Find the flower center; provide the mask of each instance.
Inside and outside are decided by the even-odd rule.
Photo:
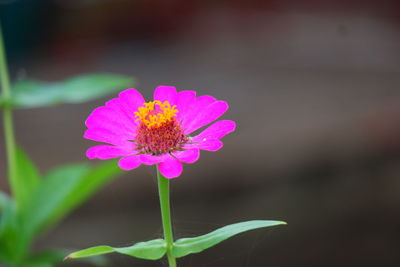
[[[162,102],[158,100],[145,103],[143,107],[139,107],[137,112],[133,112],[137,118],[136,121],[140,121],[144,124],[149,128],[159,127],[166,123],[170,121],[175,117],[178,112],[175,105],[171,107],[170,103],[167,101]]]
[[[136,118],[139,123],[135,140],[138,149],[143,153],[148,153],[154,155],[159,155],[182,149],[182,146],[188,141],[188,137],[184,135],[182,127],[175,117],[178,112],[175,105],[171,107],[170,103],[167,101],[162,102],[158,100],[155,100],[144,104],[143,106],[138,108],[138,111],[134,113]]]

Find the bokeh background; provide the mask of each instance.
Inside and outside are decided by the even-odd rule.
[[[229,223],[254,219],[272,219],[287,220],[288,226],[250,232],[236,237],[202,253],[189,256],[179,261],[181,266],[308,266],[400,266],[400,3],[394,0],[369,1],[353,0],[344,1],[196,0],[63,0],[32,1],[9,0],[0,2],[1,14],[9,57],[12,80],[31,78],[53,81],[88,72],[108,72],[134,76],[138,80],[136,86],[149,100],[156,85],[172,85],[181,90],[197,90],[199,94],[209,94],[229,102],[231,108],[223,118],[236,120],[238,125],[236,132],[224,138],[225,147],[217,153],[203,152],[199,163],[185,166],[183,177],[172,181],[172,203],[176,237],[199,235]],[[43,236],[35,246],[39,248],[54,247],[83,248],[98,244],[121,246],[162,236],[154,168],[142,167],[116,179],[70,216],[57,228]],[[85,150],[94,143],[83,139],[84,121],[93,108],[104,103],[108,98],[86,104],[15,111],[17,138],[43,171],[65,162],[85,161]],[[161,262],[150,262],[119,255],[111,255],[114,266],[167,266]],[[4,149],[0,149],[0,188],[6,190]],[[85,266],[71,262],[62,266]]]

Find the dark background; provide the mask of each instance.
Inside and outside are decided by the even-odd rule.
[[[226,1],[182,0],[160,1],[149,0],[23,1],[1,1],[1,18],[5,33],[12,79],[33,78],[52,81],[83,73],[102,71],[135,76],[138,82],[136,86],[149,100],[156,85],[174,85],[180,90],[196,90],[200,94],[209,94],[229,102],[231,108],[223,118],[236,120],[238,126],[236,132],[224,138],[225,147],[217,153],[203,152],[197,164],[185,165],[183,176],[172,181],[172,207],[176,237],[199,235],[229,223],[254,219],[275,219],[288,221],[288,226],[250,232],[236,237],[202,253],[179,260],[180,266],[364,266],[400,266],[400,6],[399,1],[282,1],[242,0]],[[36,244],[37,248],[53,247],[82,248],[99,244],[121,246],[162,236],[154,168],[141,167],[115,180],[69,217],[57,228],[44,235]],[[85,160],[85,150],[95,143],[83,139],[84,121],[93,108],[103,104],[108,98],[82,105],[65,105],[54,108],[15,111],[17,139],[44,171],[58,164]],[[159,261],[149,262],[114,254],[111,259],[115,266],[167,266]],[[0,150],[0,188],[6,190],[4,148]],[[66,266],[84,266],[69,262]]]

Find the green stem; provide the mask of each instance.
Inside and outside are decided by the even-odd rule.
[[[176,258],[172,255],[173,241],[174,243],[173,234],[171,220],[170,209],[169,186],[169,180],[162,175],[157,167],[158,186],[161,211],[162,220],[164,235],[165,240],[167,244],[167,256],[170,267],[176,267]]]
[[[7,65],[7,62],[4,44],[2,31],[0,23],[0,82],[2,90],[3,112],[3,118],[4,132],[8,166],[8,177],[12,193],[15,198],[18,193],[17,190],[17,172],[16,153],[16,149],[14,131],[12,114],[12,110],[9,104],[11,96],[9,76]]]

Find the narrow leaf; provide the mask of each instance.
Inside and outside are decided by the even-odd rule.
[[[15,196],[18,208],[24,209],[23,208],[29,200],[33,192],[36,190],[40,183],[40,176],[38,171],[35,165],[29,157],[23,150],[22,148],[18,147],[16,155],[17,160],[18,172],[18,178],[16,186],[17,186],[16,192],[19,193]]]
[[[82,203],[98,190],[99,188],[122,172],[114,161],[108,161],[91,168],[88,164],[72,164],[56,168],[45,176],[41,185],[35,193],[27,206],[26,211],[21,215],[23,220],[25,230],[27,235],[32,236],[52,226],[76,207]]]
[[[78,76],[59,82],[47,82],[31,80],[25,80],[14,83],[11,99],[11,105],[15,107],[24,108],[31,108],[48,106],[65,103],[80,103],[98,98],[134,85],[134,80],[132,77],[110,74],[100,74],[90,74]]]
[[[184,238],[180,239],[175,242],[172,250],[172,254],[177,258],[185,256],[194,253],[198,253],[204,250],[216,245],[221,242],[233,236],[243,232],[259,228],[269,227],[274,226],[286,224],[285,222],[279,221],[257,220],[251,221],[243,222],[225,226],[207,234],[201,236],[190,238]]]
[[[140,242],[128,247],[117,248],[108,246],[99,246],[93,247],[75,252],[68,255],[65,259],[74,259],[95,256],[112,253],[114,252],[127,255],[138,258],[150,260],[156,260],[162,258],[165,254],[167,250],[167,245],[163,239],[158,239],[144,242]]]

